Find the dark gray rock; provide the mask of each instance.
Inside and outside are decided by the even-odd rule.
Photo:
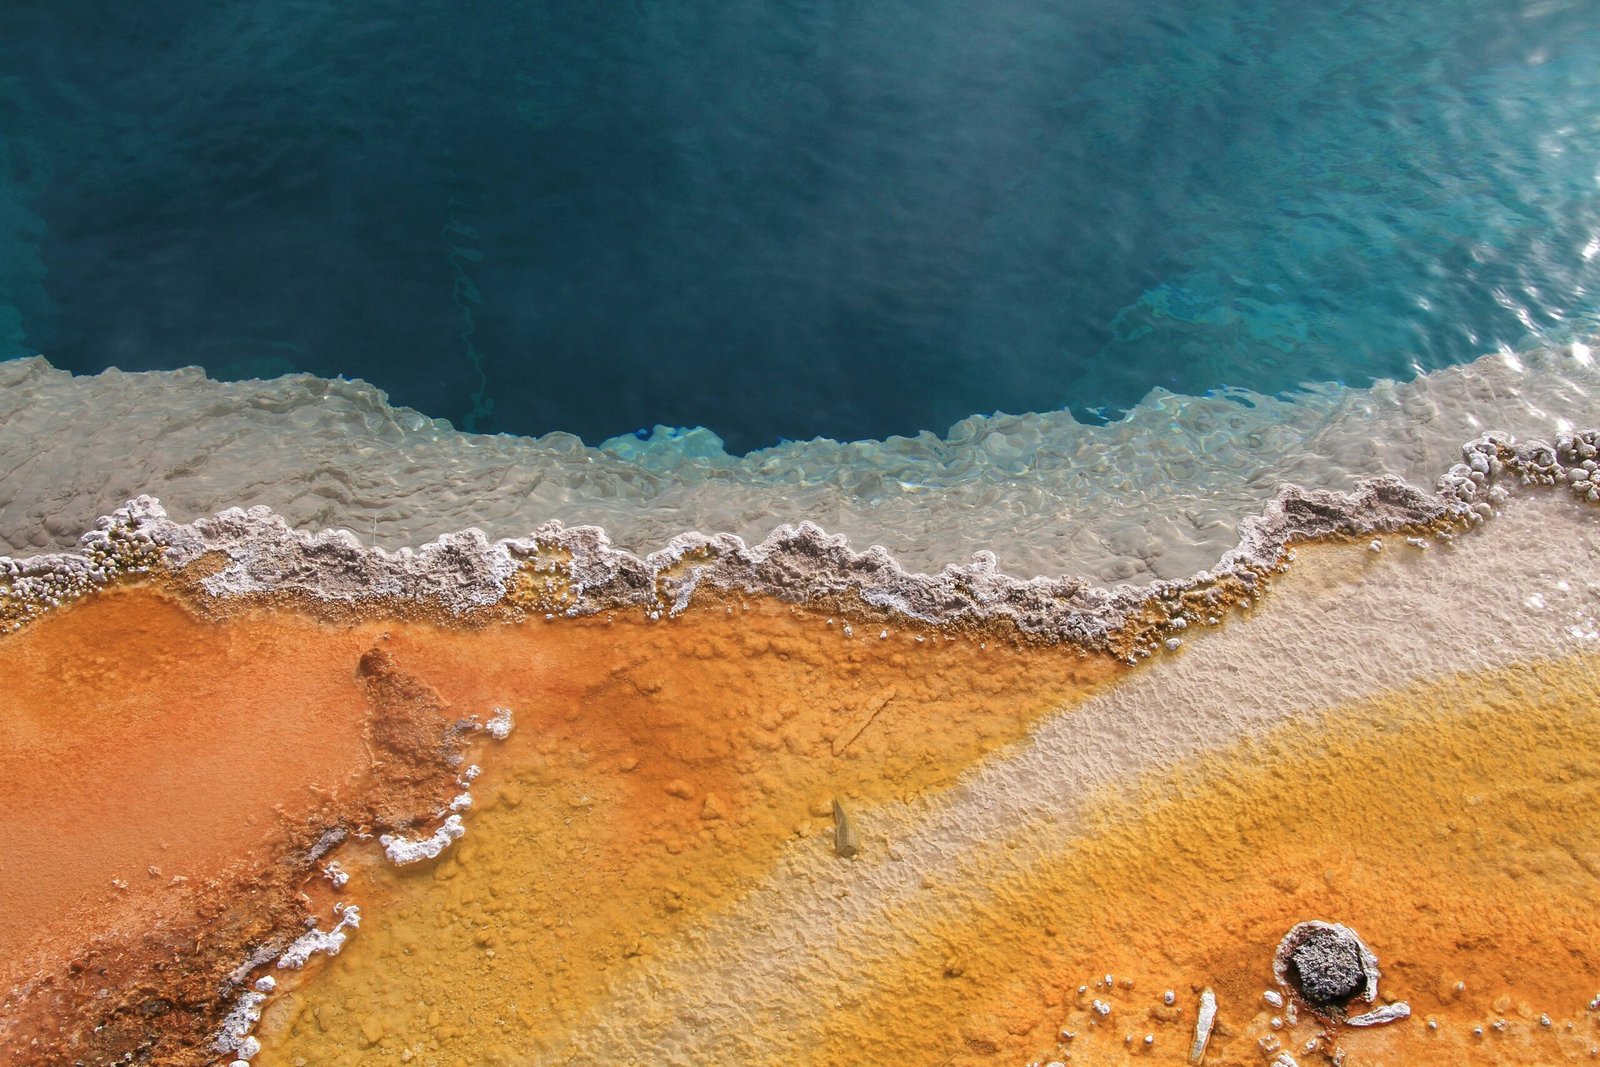
[[[1342,925],[1313,920],[1297,924],[1281,941],[1274,959],[1274,972],[1280,984],[1293,991],[1306,1005],[1319,1012],[1342,1014],[1348,1003],[1357,999],[1370,1003],[1376,996],[1379,973],[1375,956],[1354,931]]]
[[[1308,1001],[1318,1004],[1345,1004],[1365,987],[1365,977],[1358,947],[1354,942],[1331,931],[1318,929],[1312,932],[1294,948],[1291,954],[1290,980],[1298,979],[1299,990]]]

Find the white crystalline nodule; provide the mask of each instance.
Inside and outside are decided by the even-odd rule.
[[[420,839],[413,839],[392,835],[381,835],[379,840],[391,862],[397,865],[406,865],[437,857],[456,840],[464,836],[465,829],[459,814],[451,814],[431,836]]]
[[[347,930],[357,928],[361,921],[359,908],[353,904],[344,908],[340,921],[331,929],[327,931],[313,929],[294,941],[278,959],[277,966],[282,969],[302,969],[312,956],[321,953],[335,955],[342,949],[348,938]]]
[[[485,723],[485,729],[495,740],[505,740],[510,734],[513,728],[513,713],[510,708],[500,707],[495,707],[493,716]]]

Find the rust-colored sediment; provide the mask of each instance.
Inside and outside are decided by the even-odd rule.
[[[437,809],[453,789],[447,724],[501,705],[514,709],[518,726],[504,750],[490,756],[469,826],[505,814],[529,848],[480,856],[505,878],[479,905],[545,918],[515,947],[529,978],[522,1011],[555,1041],[563,1019],[597,1000],[608,982],[649,955],[655,942],[766,871],[789,839],[831,828],[831,803],[907,797],[947,784],[991,749],[1018,739],[1037,718],[1126,669],[1106,657],[909,630],[843,636],[843,624],[770,602],[697,611],[667,623],[628,617],[522,622],[462,631],[415,620],[319,622],[298,610],[246,611],[208,622],[151,586],[100,593],[0,642],[0,674],[15,680],[0,716],[0,777],[11,809],[41,828],[7,857],[0,894],[16,903],[0,919],[4,987],[16,986],[0,1015],[0,1063],[114,1059],[125,1048],[154,1063],[206,1062],[199,1039],[231,1004],[226,977],[254,946],[296,933],[308,914],[328,923],[326,888],[303,853],[320,832],[334,825],[380,829]],[[385,875],[425,894],[480,857],[472,834],[458,850],[419,872]],[[485,1037],[464,1000],[435,1032],[455,1033],[469,1061]],[[429,917],[427,935],[469,941],[479,966],[490,949],[464,916],[446,929]],[[359,950],[381,907],[346,951]]]
[[[1071,1056],[1069,1063],[1185,1062],[1199,988],[1214,986],[1221,1007],[1207,1065],[1264,1064],[1281,1049],[1307,1063],[1325,1063],[1333,1047],[1311,1021],[1275,1032],[1262,991],[1274,988],[1270,963],[1274,944],[1294,923],[1313,916],[1351,924],[1381,955],[1381,1000],[1405,999],[1416,1013],[1407,1022],[1336,1035],[1350,1065],[1550,1063],[1592,1059],[1600,1034],[1588,1003],[1600,981],[1600,914],[1594,895],[1600,851],[1593,813],[1600,808],[1600,720],[1591,709],[1600,684],[1600,657],[1585,655],[1554,662],[1464,675],[1330,710],[1321,722],[1293,723],[1262,741],[1222,750],[1145,782],[1137,798],[1104,801],[1082,832],[1025,873],[970,872],[976,891],[956,919],[924,928],[913,950],[880,968],[858,998],[862,1010],[835,1018],[817,1063],[1011,1064]],[[1091,1011],[1094,998],[1114,1006],[1103,1023]],[[1167,988],[1178,994],[1174,1009],[1161,1003]]]
[[[319,904],[305,854],[325,830],[342,825],[401,826],[443,804],[453,789],[450,746],[437,697],[397,673],[358,669],[382,638],[376,626],[333,628],[292,612],[206,623],[156,588],[105,591],[0,641],[0,786],[11,829],[0,874],[0,1062],[35,1064],[116,1059],[127,1051],[160,1063],[205,1062],[198,1045],[226,1008],[226,978],[252,947],[294,937]],[[374,763],[373,723],[410,723],[417,732],[393,736]]]

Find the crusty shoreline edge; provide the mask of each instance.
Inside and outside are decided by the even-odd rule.
[[[987,551],[933,574],[908,572],[880,545],[859,552],[810,521],[782,525],[755,546],[732,534],[684,533],[643,557],[614,547],[602,527],[543,524],[528,536],[491,541],[476,527],[445,535],[419,547],[393,551],[368,546],[349,530],[300,531],[267,508],[229,509],[187,524],[173,521],[155,498],[142,495],[98,522],[73,551],[0,559],[0,631],[15,629],[41,613],[129,575],[162,568],[180,572],[206,560],[195,588],[220,600],[282,594],[325,604],[396,603],[463,620],[516,598],[524,610],[571,616],[634,608],[657,618],[684,612],[697,595],[771,596],[796,604],[857,606],[908,623],[942,626],[1004,624],[1030,639],[1076,644],[1087,649],[1149,654],[1166,627],[1146,628],[1133,645],[1115,639],[1158,604],[1161,625],[1182,617],[1195,593],[1209,591],[1213,601],[1252,597],[1295,543],[1352,539],[1395,532],[1465,528],[1491,517],[1515,484],[1568,485],[1577,501],[1600,499],[1600,481],[1594,478],[1600,430],[1520,443],[1505,433],[1489,432],[1462,446],[1462,457],[1429,493],[1392,476],[1363,481],[1351,492],[1283,486],[1262,512],[1239,523],[1239,543],[1212,567],[1189,577],[1105,590],[1079,578],[1008,576]],[[516,597],[520,575],[540,574],[540,591]]]

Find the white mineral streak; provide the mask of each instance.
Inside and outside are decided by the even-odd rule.
[[[278,959],[277,966],[282,969],[302,969],[312,956],[319,953],[334,955],[341,951],[348,938],[347,930],[359,927],[361,920],[359,906],[349,905],[344,908],[339,922],[329,931],[313,929],[291,943]]]
[[[262,1016],[262,1006],[267,998],[265,991],[246,991],[241,993],[235,1006],[224,1020],[219,1032],[213,1041],[213,1046],[219,1053],[235,1055],[244,1060],[250,1060],[260,1050],[259,1042],[250,1035]]]
[[[396,835],[381,835],[379,841],[391,862],[402,866],[436,858],[455,841],[465,835],[465,829],[459,814],[449,815],[433,834],[426,838],[414,839]]]
[[[1217,1003],[1214,991],[1208,987],[1201,992],[1200,996],[1194,1033],[1189,1054],[1189,1063],[1196,1066],[1202,1062],[1216,1018]]]
[[[968,418],[947,433],[843,444],[819,438],[731,458],[709,431],[659,432],[647,443],[628,437],[591,449],[567,433],[528,438],[464,435],[415,411],[394,407],[370,384],[297,375],[269,381],[215,383],[198,370],[73,376],[38,358],[0,363],[0,468],[8,472],[0,505],[0,550],[20,555],[67,547],[96,517],[141,492],[159,497],[182,519],[237,506],[267,506],[297,529],[345,528],[364,540],[395,550],[473,525],[494,537],[521,535],[550,521],[601,525],[618,547],[641,556],[688,529],[720,531],[758,545],[787,521],[806,516],[856,545],[880,544],[907,569],[929,571],[991,551],[995,567],[1023,575],[1079,575],[1092,584],[1180,578],[1210,566],[1237,541],[1239,520],[1259,513],[1284,483],[1350,491],[1363,479],[1388,475],[1426,485],[1456,459],[1460,444],[1492,426],[1522,437],[1557,434],[1557,415],[1577,425],[1600,425],[1600,370],[1565,347],[1501,356],[1365,389],[1313,385],[1288,400],[1235,390],[1208,397],[1182,397],[1156,389],[1115,424],[1086,427],[1064,412]]]
[[[1402,1001],[1380,1007],[1366,1013],[1348,1018],[1345,1025],[1360,1028],[1371,1027],[1405,1019],[1410,1016],[1411,1010],[1408,1003]]]

